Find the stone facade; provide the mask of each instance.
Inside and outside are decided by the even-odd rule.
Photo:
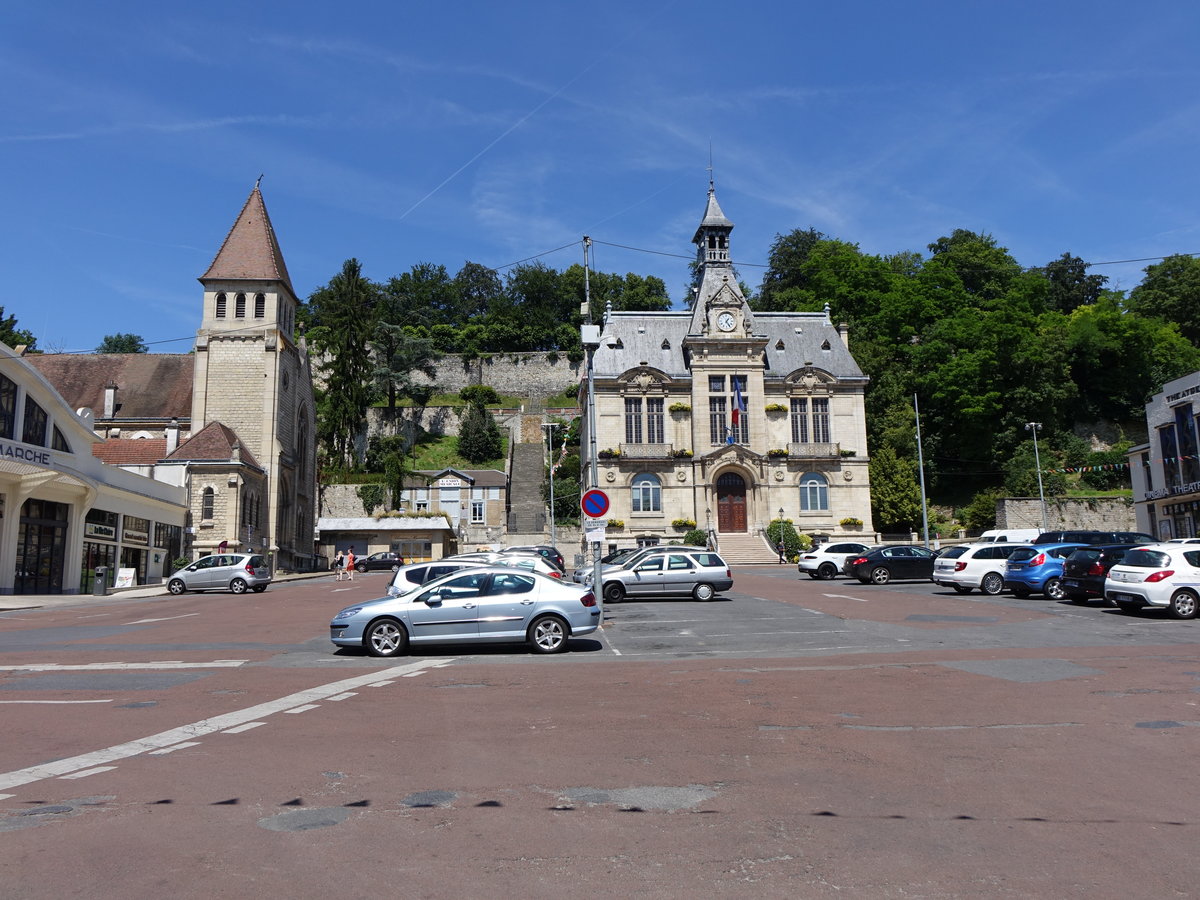
[[[1145,416],[1149,442],[1129,448],[1128,455],[1137,519],[1137,530],[1152,534],[1164,540],[1179,537],[1194,537],[1200,534],[1200,372],[1194,372],[1168,383],[1145,404]]]
[[[1046,504],[1046,518],[1049,530],[1147,531],[1137,526],[1132,500],[1120,497],[1095,497],[1097,498],[1047,499]],[[996,528],[1042,528],[1042,515],[1041,504],[1038,498],[1004,498],[997,502]]]

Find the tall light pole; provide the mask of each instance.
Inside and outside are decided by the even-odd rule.
[[[588,486],[593,489],[599,486],[596,426],[594,366],[594,354],[600,343],[601,326],[593,323],[591,313],[589,272],[591,239],[586,234],[583,238],[585,283],[584,312],[584,323],[581,327],[581,341],[586,353],[587,397],[586,417],[588,437]],[[592,543],[592,574],[593,588],[597,593],[597,601],[603,596],[603,580],[601,564],[601,546],[598,541]]]
[[[1035,465],[1037,473],[1043,532],[1049,531],[1042,476],[1040,465],[1040,456],[1038,446],[1037,431],[1043,424],[1039,422],[1029,422],[1025,424],[1026,431],[1032,431],[1035,454]]]
[[[553,430],[559,423],[542,423],[541,427],[547,430],[549,445],[549,470],[550,526],[550,540],[552,546],[556,546],[556,532],[554,486],[555,464],[554,459]]]
[[[928,509],[927,503],[922,443],[920,425],[918,395],[914,393],[913,398],[916,427],[916,439],[918,452],[919,478],[921,498],[923,546],[929,550]]]

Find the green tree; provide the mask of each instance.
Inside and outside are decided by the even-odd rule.
[[[1131,291],[1128,306],[1135,312],[1144,316],[1153,316],[1176,324],[1183,336],[1194,344],[1200,344],[1200,259],[1188,255],[1180,254],[1167,257],[1162,262],[1145,267],[1145,280]]]
[[[1093,305],[1102,295],[1108,277],[1100,275],[1087,275],[1088,264],[1080,258],[1064,252],[1061,257],[1047,264],[1043,271],[1050,285],[1049,300],[1051,307],[1065,313],[1069,313],[1081,306]]]
[[[27,351],[33,351],[36,346],[36,339],[31,332],[17,327],[17,320],[15,315],[4,316],[4,307],[0,306],[0,341],[11,348],[25,344]]]
[[[404,326],[380,321],[376,326],[374,337],[370,344],[375,363],[373,373],[373,385],[386,399],[389,416],[394,418],[398,400],[411,399],[417,407],[424,407],[436,391],[436,385],[433,381],[437,373],[436,363],[442,355],[435,350],[431,340],[412,336]],[[417,379],[418,374],[425,376],[424,380]]]
[[[105,336],[100,345],[96,347],[95,354],[131,354],[148,352],[148,347],[142,338],[138,335],[130,333],[119,333]]]
[[[356,463],[354,448],[368,408],[374,397],[373,362],[368,340],[374,331],[379,294],[379,288],[363,276],[359,260],[351,258],[345,262],[340,272],[311,295],[308,302],[312,327],[308,336],[322,361],[321,368],[326,387],[319,397],[318,435],[328,459],[335,465],[350,468]]]
[[[911,459],[899,457],[892,448],[885,446],[873,452],[869,462],[871,489],[872,515],[877,530],[892,532],[916,530],[921,520],[920,491],[915,464]]]
[[[476,464],[493,461],[502,455],[503,444],[499,429],[491,413],[481,403],[471,403],[462,419],[457,443],[459,455],[468,461]]]

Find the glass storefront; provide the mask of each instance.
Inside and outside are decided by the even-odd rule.
[[[116,545],[90,541],[85,541],[83,547],[83,564],[80,587],[81,593],[89,594],[93,591],[96,567],[103,566],[107,568],[107,586],[111,588],[115,584],[116,572],[116,557],[117,549]]]
[[[16,552],[14,589],[17,594],[60,594],[63,589],[63,573],[68,513],[68,505],[29,498],[24,504],[21,511]]]

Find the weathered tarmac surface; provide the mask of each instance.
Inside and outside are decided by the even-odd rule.
[[[325,627],[336,608],[383,593],[384,577],[276,585],[260,596],[209,595],[94,601],[0,614],[0,709],[6,727],[0,753],[0,894],[21,898],[391,895],[409,897],[581,896],[718,897],[1165,897],[1197,894],[1196,758],[1200,735],[1200,623],[1008,597],[961,597],[924,583],[878,587],[798,579],[794,569],[765,567],[736,572],[736,591],[711,604],[638,601],[609,607],[602,635],[575,640],[568,655],[541,659],[519,648],[427,650],[390,662],[332,650]]]

